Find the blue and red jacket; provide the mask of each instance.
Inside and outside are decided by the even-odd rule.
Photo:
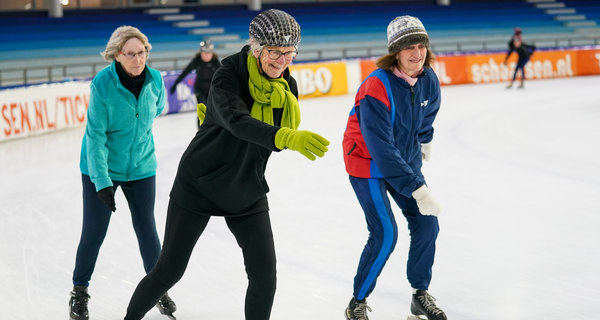
[[[350,113],[343,140],[344,162],[349,175],[362,178],[384,178],[397,192],[409,198],[414,190],[425,183],[421,170],[422,163],[421,144],[432,141],[434,130],[432,126],[440,106],[441,97],[439,80],[431,68],[425,67],[414,86],[410,86],[405,80],[398,77],[390,71],[379,69],[372,72],[361,84],[355,98],[355,104]]]

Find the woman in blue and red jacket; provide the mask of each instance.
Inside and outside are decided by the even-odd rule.
[[[408,223],[411,239],[407,268],[408,279],[413,289],[411,312],[415,315],[425,315],[431,320],[446,319],[444,312],[435,305],[434,300],[427,292],[431,278],[435,252],[435,243],[439,229],[437,215],[440,210],[439,205],[427,187],[421,168],[423,159],[428,160],[434,130],[432,126],[440,106],[440,84],[430,64],[435,57],[429,47],[429,39],[426,31],[419,19],[409,16],[402,16],[393,20],[388,27],[388,54],[378,59],[376,64],[378,68],[367,77],[358,89],[354,106],[350,113],[343,141],[344,159],[351,183],[365,215],[370,234],[361,256],[354,282],[353,296],[346,311],[346,319],[368,319],[366,298],[374,289],[377,279],[394,248],[397,240],[397,226],[388,197],[388,193],[400,208]]]

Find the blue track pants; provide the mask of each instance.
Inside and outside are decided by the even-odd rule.
[[[350,181],[360,204],[364,212],[369,233],[369,237],[361,255],[356,275],[354,279],[354,296],[358,301],[368,297],[375,287],[377,279],[389,257],[393,251],[397,241],[398,234],[396,221],[390,205],[388,194],[389,193],[401,210],[407,221],[410,234],[410,245],[407,266],[407,277],[412,288],[427,290],[431,281],[435,252],[435,243],[439,230],[438,219],[434,216],[425,216],[420,214],[415,199],[406,197],[398,193],[382,179],[375,179],[357,178],[351,176]]]

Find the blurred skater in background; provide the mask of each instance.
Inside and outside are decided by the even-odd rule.
[[[265,176],[268,160],[273,151],[294,150],[312,160],[325,155],[329,142],[318,134],[298,128],[300,121],[300,110],[297,84],[288,67],[297,55],[298,45],[301,39],[300,27],[294,18],[281,10],[271,9],[260,13],[249,24],[249,43],[239,51],[223,60],[223,64],[214,75],[205,109],[199,115],[202,125],[182,156],[170,195],[163,249],[156,267],[138,284],[127,309],[126,320],[141,320],[155,301],[180,280],[185,271],[195,245],[213,216],[222,216],[242,251],[248,282],[245,301],[245,320],[266,320],[270,318],[276,287],[276,257],[267,196],[269,189]],[[205,304],[204,309],[213,307]]]
[[[504,60],[503,64],[506,65],[509,58],[513,51],[517,53],[518,57],[517,63],[514,72],[512,79],[510,83],[506,88],[512,88],[514,80],[515,82],[517,75],[519,71],[521,74],[521,79],[518,88],[524,88],[525,73],[524,68],[527,63],[535,50],[536,49],[534,45],[530,45],[523,42],[522,31],[520,27],[516,27],[514,30],[514,34],[508,44],[509,49]]]
[[[214,45],[208,40],[200,42],[200,49],[195,56],[183,70],[181,74],[177,77],[170,89],[171,94],[175,93],[177,84],[181,82],[187,75],[193,71],[195,71],[196,75],[194,86],[194,92],[198,104],[202,103],[206,104],[211,81],[215,72],[221,65],[217,55],[214,51]],[[198,129],[200,125],[198,121]]]
[[[353,295],[345,312],[346,320],[368,320],[367,311],[371,311],[366,299],[375,288],[376,282],[395,246],[398,234],[397,226],[388,195],[395,201],[407,221],[410,232],[410,244],[407,266],[407,277],[412,288],[411,319],[424,315],[430,320],[446,320],[446,315],[435,303],[435,299],[428,293],[439,228],[437,216],[441,208],[426,183],[421,171],[422,161],[430,159],[433,134],[433,123],[440,107],[441,93],[439,81],[430,65],[434,58],[427,32],[419,19],[411,16],[400,16],[390,22],[387,29],[388,54],[376,60],[377,69],[364,80],[357,92],[354,105],[349,116],[343,140],[344,160],[351,184],[365,215],[369,236],[360,258],[358,268],[354,280]]]
[[[160,72],[145,65],[151,47],[146,36],[135,27],[123,26],[116,29],[111,36],[102,55],[111,64],[99,72],[92,81],[85,134],[83,138],[80,157],[83,191],[83,225],[72,278],[74,287],[69,304],[71,320],[88,320],[88,286],[94,270],[99,251],[107,232],[112,213],[116,210],[114,193],[121,186],[128,203],[145,271],[149,272],[157,262],[161,248],[154,218],[156,161],[152,127],[154,120],[165,108],[165,87]],[[162,314],[173,314],[176,306],[166,293],[154,302]]]

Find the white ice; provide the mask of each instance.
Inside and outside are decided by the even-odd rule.
[[[504,84],[443,86],[442,108],[437,119],[432,161],[425,163],[424,172],[432,191],[443,205],[437,255],[430,291],[451,320],[599,319],[600,285],[600,76],[565,79],[526,81],[526,90],[504,89]],[[333,143],[325,157],[312,162],[292,150],[273,154],[267,169],[271,191],[269,195],[278,259],[278,287],[271,319],[343,319],[343,311],[351,297],[354,272],[367,236],[365,219],[351,189],[343,165],[340,144],[353,94],[342,96],[301,100],[303,119],[301,128],[321,133]],[[66,320],[72,271],[82,221],[80,173],[77,166],[83,129],[79,128],[0,144],[0,275],[0,319],[21,319]],[[177,319],[243,320],[243,299],[247,284],[240,251],[222,219],[214,217],[198,243],[184,278],[169,291],[178,306]],[[144,273],[125,200],[120,190],[117,195],[117,207],[91,282],[89,307],[92,320],[122,319],[133,290]],[[194,113],[164,116],[154,122],[158,161],[156,219],[162,240],[168,196],[180,157],[195,131]],[[409,312],[410,290],[405,274],[408,238],[405,219],[396,211],[401,234],[396,248],[369,299],[372,320],[405,319]],[[166,319],[153,308],[144,319]]]

